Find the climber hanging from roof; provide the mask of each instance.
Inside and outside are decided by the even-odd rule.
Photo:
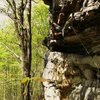
[[[53,9],[52,13],[56,13],[56,15],[57,16],[53,19],[51,20],[54,20],[52,24],[52,29],[51,27],[50,34],[54,37],[56,37],[62,34],[62,28],[61,23],[63,20],[65,16],[63,11],[64,5],[65,0],[57,0],[53,1]],[[60,8],[60,10],[56,11],[55,10],[55,6],[60,6],[57,8]],[[57,1],[58,3],[59,4],[56,3]],[[55,18],[56,18],[56,22],[55,20]],[[58,14],[59,12],[59,16]]]

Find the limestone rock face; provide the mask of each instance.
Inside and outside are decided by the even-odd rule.
[[[87,56],[78,55],[62,53],[60,52],[50,52],[48,57],[47,60],[46,68],[44,70],[43,74],[43,78],[44,78],[49,81],[47,81],[43,82],[45,94],[45,100],[79,100],[98,100],[100,99],[100,95],[99,92],[100,92],[99,88],[100,84],[99,79],[100,73],[98,73],[98,67],[90,63],[92,63],[92,60],[99,64],[100,66],[100,61],[97,61],[98,57],[99,57],[100,60],[100,57],[98,56],[95,56],[91,58],[87,58]],[[88,99],[91,98],[93,99]]]
[[[44,94],[45,100],[100,100],[100,0],[43,0],[45,4],[49,5],[51,7],[49,8],[50,14],[50,29],[48,35],[43,41],[43,45],[45,45],[50,51],[47,58],[43,74],[43,79],[44,77],[47,81],[43,82],[44,90]]]

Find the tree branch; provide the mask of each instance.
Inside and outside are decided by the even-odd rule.
[[[7,50],[11,52],[11,54],[13,54],[17,59],[21,61],[20,56],[19,56],[11,49],[4,43],[2,42],[0,42],[0,44],[2,44]]]
[[[14,13],[14,11],[15,11],[13,6],[10,0],[6,0],[6,1],[9,5]]]
[[[15,0],[12,0],[13,5],[15,12],[16,10],[16,5]]]
[[[23,6],[24,11],[25,9],[27,4],[27,0],[25,0],[25,2]]]
[[[14,20],[14,15],[12,13],[8,13],[4,8],[0,8],[0,13],[1,13],[7,16],[13,20]]]

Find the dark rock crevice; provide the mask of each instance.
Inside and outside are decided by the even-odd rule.
[[[71,45],[69,46],[73,45],[72,48],[72,50],[74,46],[77,41],[77,46],[81,44],[80,38],[81,40],[83,37],[83,43],[85,38],[86,39],[88,40],[85,40],[86,43],[85,44],[91,48],[90,43],[91,45],[92,41],[89,42],[87,41],[94,37],[94,41],[96,39],[96,35],[98,38],[99,34],[98,35],[100,27],[98,27],[98,29],[97,28],[97,24],[98,25],[100,25],[100,13],[99,15],[100,8],[99,10],[100,3],[96,1],[92,4],[91,5],[91,6],[89,6],[90,4],[89,3],[86,7],[82,7],[86,4],[81,5],[81,7],[79,7],[79,9],[72,12],[71,8],[72,10],[76,9],[79,4],[77,4],[77,2],[80,3],[76,0],[72,0],[70,3],[66,1],[69,4],[66,4],[63,8],[63,10],[61,10],[62,8],[59,3],[58,1],[58,6],[56,6],[56,8],[56,12],[53,8],[51,9],[55,11],[50,12],[52,16],[52,19],[49,20],[52,20],[51,27],[49,35],[49,40],[48,37],[46,38],[47,40],[46,44],[44,41],[44,44],[52,48],[54,48],[54,44],[56,48],[57,46],[58,51],[61,51],[58,48],[59,48],[58,45],[60,46],[60,43],[64,44],[60,47],[64,46],[62,47],[66,48],[64,47],[69,48],[65,46],[67,45]],[[89,32],[89,28],[91,30],[92,28],[92,32],[92,33]],[[86,2],[83,0],[81,1],[79,0],[81,2]],[[98,30],[96,33],[94,30]],[[96,26],[96,29],[93,30],[94,27],[95,28]],[[58,8],[61,7],[59,11],[59,9],[57,9]],[[100,44],[98,40],[98,44],[96,45]],[[80,46],[79,46],[79,50],[80,50]],[[68,51],[69,50],[65,51],[68,52]],[[78,49],[77,52],[79,52]],[[53,1],[52,4],[53,6]],[[75,48],[74,50],[76,50]],[[53,12],[55,13],[52,13]],[[87,36],[84,36],[85,35]],[[55,52],[55,49],[54,50]]]

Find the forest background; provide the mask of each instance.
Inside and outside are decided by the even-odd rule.
[[[20,43],[15,30],[14,23],[9,17],[4,17],[7,15],[0,15],[0,21],[1,19],[0,26],[0,100],[21,100],[21,85],[23,78],[23,70],[21,66],[20,55],[21,55],[20,44]],[[43,38],[47,35],[49,26],[48,23],[48,6],[44,5],[44,4],[41,0],[37,0],[32,2],[32,9],[31,18],[31,22],[32,28],[31,26],[32,34],[32,61],[31,76],[36,78],[37,79],[41,77],[43,70],[43,62],[44,52],[46,52],[46,48],[42,46],[42,42]],[[41,82],[33,80],[31,80],[32,88],[31,96],[33,100],[37,100],[43,96],[43,91],[42,87]],[[0,4],[0,9],[2,6],[2,4]],[[0,11],[2,14],[1,10]],[[2,21],[3,20],[5,21]]]

